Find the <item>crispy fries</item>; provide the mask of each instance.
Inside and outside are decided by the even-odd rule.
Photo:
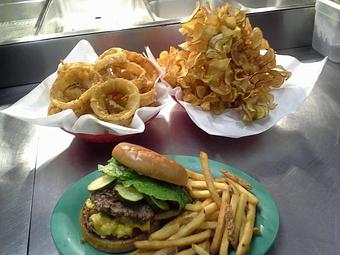
[[[200,225],[199,228],[202,229],[216,229],[217,225],[217,221],[206,221]]]
[[[200,199],[205,198],[210,198],[211,196],[211,192],[210,194],[209,190],[193,190],[189,191],[189,192],[192,198]],[[217,194],[218,196],[218,191]]]
[[[204,200],[201,205],[202,207],[203,208],[212,202],[212,199],[210,198],[208,198]]]
[[[238,240],[241,227],[244,213],[247,201],[246,196],[244,193],[241,193],[238,205],[236,210],[236,214],[234,220],[234,229],[231,241],[231,243],[235,249],[237,246]]]
[[[230,204],[232,208],[232,213],[233,218],[235,218],[237,206],[239,199],[239,194],[240,193],[236,192],[235,191],[236,188],[234,188],[234,190],[231,200]],[[231,186],[233,187],[235,186]]]
[[[182,251],[177,254],[179,255],[194,255],[197,253],[191,248],[187,248],[189,249],[182,250]]]
[[[198,203],[192,204],[187,204],[185,207],[186,210],[191,211],[200,211],[202,207],[201,202],[198,201]]]
[[[165,248],[160,250],[153,253],[151,254],[156,255],[173,255],[178,253],[178,249],[176,247],[173,247],[169,248]]]
[[[226,255],[231,249],[235,250],[237,255],[245,255],[249,251],[252,238],[256,235],[261,233],[255,225],[256,207],[259,202],[258,198],[250,191],[251,185],[246,181],[237,176],[231,172],[222,169],[223,177],[214,178],[211,174],[207,155],[203,151],[200,155],[202,170],[203,174],[197,173],[187,169],[189,179],[187,187],[189,192],[194,200],[192,203],[186,205],[183,212],[178,215],[178,211],[170,211],[170,213],[161,213],[154,216],[158,219],[172,219],[160,229],[150,235],[149,240],[141,241],[136,241],[135,246],[139,249],[133,254],[161,254],[198,255],[215,254]]]
[[[189,178],[196,180],[199,180],[204,181],[205,179],[203,175],[195,172],[189,169],[186,169],[187,175],[188,173]]]
[[[205,216],[205,215],[204,211],[199,214],[199,215],[186,225],[184,226],[176,233],[169,238],[171,241],[171,239],[175,239],[186,236],[192,233],[197,229],[198,229],[200,225],[204,222]]]
[[[230,179],[236,182],[248,190],[251,190],[252,187],[250,183],[247,181],[241,178],[236,175],[225,169],[222,169],[221,171],[226,178],[229,179]]]
[[[208,157],[206,153],[202,152],[200,153],[200,157],[202,168],[203,173],[205,178],[206,184],[210,193],[212,198],[219,207],[221,204],[221,198],[218,193],[214,186],[214,181],[212,176],[211,175],[209,167]]]
[[[209,255],[209,254],[206,250],[199,246],[195,244],[192,244],[192,246],[193,250],[197,253],[195,254],[202,255]]]
[[[211,253],[213,254],[217,254],[218,251],[220,246],[223,233],[223,231],[225,228],[225,216],[227,204],[229,202],[230,198],[230,194],[228,189],[223,191],[222,197],[221,206],[218,217],[217,225],[214,236],[212,242],[211,249]]]
[[[177,232],[180,228],[180,225],[177,223],[173,224],[168,224],[159,230],[151,234],[149,238],[151,240],[161,240],[166,239]]]
[[[250,243],[252,238],[254,225],[255,221],[256,207],[254,204],[250,203],[248,203],[248,208],[246,217],[246,221],[244,226],[244,230],[242,236],[240,236],[240,241],[237,247],[236,254],[238,255],[242,255],[246,254],[249,249]]]
[[[189,185],[193,188],[198,189],[207,189],[207,185],[205,181],[195,181],[189,180],[188,185]],[[214,186],[216,189],[220,189],[224,190],[228,188],[229,186],[225,183],[217,182],[213,182]]]
[[[248,198],[247,198],[249,202],[254,204],[255,206],[258,202],[258,201],[257,197],[250,192],[241,185],[238,183],[230,179],[228,179],[227,182],[232,184],[237,188],[240,193],[242,193],[246,194]]]
[[[151,241],[147,240],[143,241],[137,241],[135,242],[135,246],[140,249],[149,250],[153,250],[166,248],[173,247],[177,247],[190,245],[194,243],[199,243],[211,237],[211,230],[205,230],[205,231],[195,234],[177,239],[170,240],[156,241]]]
[[[216,213],[217,207],[216,203],[212,203],[210,204],[205,207],[204,207],[203,211],[204,211],[205,216],[208,216],[214,213],[215,211]]]
[[[225,219],[226,217],[225,229],[224,229],[220,247],[219,254],[219,255],[223,255],[228,254],[229,244],[229,238],[232,234],[233,230],[233,221],[232,208],[230,204],[227,204],[226,207],[226,212]]]

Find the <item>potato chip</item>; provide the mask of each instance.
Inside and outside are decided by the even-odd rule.
[[[183,21],[179,32],[185,37],[185,41],[179,45],[179,49],[172,47],[167,51],[162,51],[157,61],[165,70],[164,79],[173,87],[182,87],[182,100],[196,106],[200,106],[202,110],[218,114],[229,108],[239,108],[243,114],[242,119],[247,122],[266,117],[276,106],[271,90],[281,87],[285,80],[289,78],[291,74],[282,67],[276,65],[275,52],[264,38],[261,29],[257,27],[253,28],[245,12],[226,4],[212,11],[209,5],[198,6],[190,17]]]

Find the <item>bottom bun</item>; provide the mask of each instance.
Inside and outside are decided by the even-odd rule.
[[[126,239],[118,239],[116,240],[104,239],[97,235],[89,231],[86,225],[86,220],[83,214],[84,209],[82,209],[80,216],[80,224],[82,236],[84,241],[88,242],[91,246],[97,249],[105,252],[112,253],[127,252],[136,249],[134,245],[135,240],[136,241],[149,239],[148,238],[150,234],[155,231],[159,228],[159,223],[155,222],[151,224],[151,231],[146,233],[142,233],[132,238]]]

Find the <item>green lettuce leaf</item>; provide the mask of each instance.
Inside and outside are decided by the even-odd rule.
[[[98,165],[98,170],[109,176],[114,177],[120,181],[134,179],[139,177],[140,175],[138,174],[134,171],[130,169],[123,165],[119,164],[119,162],[113,158],[111,158],[108,162],[108,164],[106,165]]]
[[[191,199],[183,188],[177,186],[162,182],[157,181],[154,179],[149,178],[140,176],[139,178],[122,181],[122,184],[126,187],[132,186],[138,190],[139,192],[149,196],[152,196],[160,200],[164,200],[173,201],[178,203],[180,208],[183,208],[187,204],[191,202]]]
[[[139,192],[149,196],[152,196],[158,199],[168,201],[172,201],[177,202],[180,208],[183,208],[188,203],[192,201],[190,197],[184,189],[178,186],[163,182],[141,175],[129,168],[121,164],[113,158],[109,160],[107,165],[98,165],[98,170],[109,176],[117,178],[117,182],[122,183],[126,187],[132,186],[138,190]]]

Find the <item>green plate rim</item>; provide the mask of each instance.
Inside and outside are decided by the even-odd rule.
[[[267,210],[271,209],[271,214],[273,218],[271,234],[266,240],[265,246],[263,249],[263,253],[255,255],[260,255],[265,254],[270,249],[276,238],[279,228],[280,222],[279,217],[279,213],[278,209],[274,200],[270,194],[264,186],[252,177],[246,173],[224,163],[209,159],[209,165],[211,166],[214,177],[217,177],[221,175],[218,171],[218,169],[226,168],[233,173],[250,182],[253,186],[252,192],[257,196],[259,196],[260,202],[257,209],[257,216],[264,210],[261,204],[261,200],[263,203],[262,197],[265,197]],[[63,198],[69,193],[70,193],[79,186],[83,182],[87,179],[89,179],[88,182],[102,174],[97,171],[93,171],[77,181],[65,191],[59,199],[52,211],[50,221],[50,230],[53,242],[55,246],[60,254],[68,254],[60,248],[63,246],[60,244],[61,240],[57,237],[57,233],[55,233],[54,220],[56,212],[63,202]],[[195,171],[200,171],[200,162],[199,157],[182,155],[169,154],[170,155],[165,155],[177,161],[185,167],[191,169]],[[88,244],[81,244],[87,246],[87,248],[99,255],[106,255],[110,253],[107,253],[96,250]],[[252,244],[251,249],[252,250],[257,238],[261,238],[261,236],[256,237]],[[232,251],[228,254],[233,255],[236,253]],[[119,253],[122,254],[130,254],[128,253]],[[82,200],[82,205],[84,202]],[[260,242],[261,245],[261,239]]]

